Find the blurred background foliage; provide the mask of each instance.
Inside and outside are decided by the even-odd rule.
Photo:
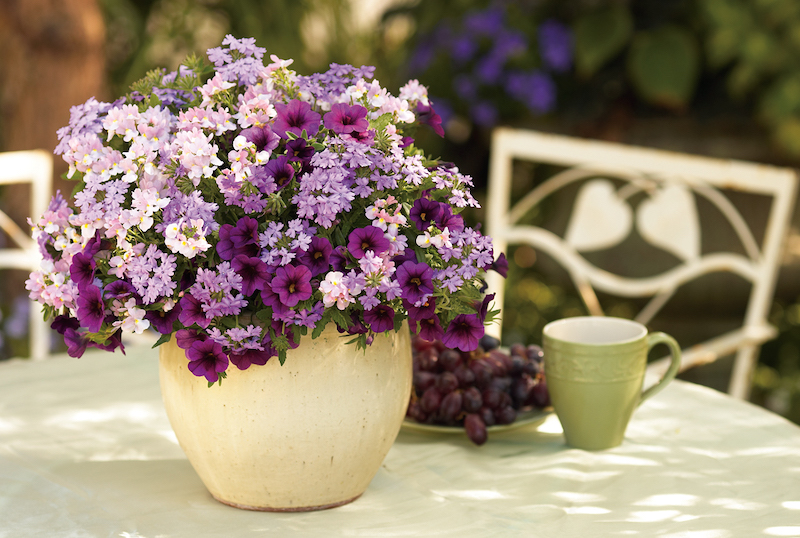
[[[104,25],[105,75],[98,98],[108,100],[126,92],[129,85],[155,67],[175,68],[188,53],[217,46],[226,33],[253,38],[271,54],[296,60],[293,66],[300,74],[324,69],[330,62],[376,65],[376,78],[391,91],[413,77],[429,86],[432,101],[445,122],[446,138],[420,132],[420,145],[475,177],[477,198],[484,200],[491,128],[500,124],[694,153],[790,166],[800,163],[800,1],[781,0],[419,0],[71,0],[57,5],[76,10],[100,9]],[[800,297],[798,221],[795,217],[771,319],[781,330],[779,338],[763,347],[752,399],[800,423]],[[574,292],[536,272],[537,253],[528,247],[511,248],[505,325],[508,337],[536,342],[546,321],[584,312]],[[0,358],[25,354],[24,312],[27,303],[5,293],[0,300]],[[22,10],[22,0],[3,3],[0,10]],[[629,307],[620,302],[610,314],[627,315]],[[6,136],[0,149],[19,149]],[[1,112],[0,128],[9,126],[9,113]],[[524,178],[514,183],[520,193],[529,187]],[[484,216],[478,210],[467,217],[476,223]],[[67,123],[68,111],[64,109],[59,125]],[[7,65],[0,59],[0,74]],[[545,215],[529,215],[535,221]],[[10,78],[0,77],[8,87]]]

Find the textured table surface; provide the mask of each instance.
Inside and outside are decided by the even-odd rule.
[[[646,403],[635,413],[621,447],[592,453],[565,446],[557,418],[551,415],[542,425],[491,435],[487,444],[476,448],[462,435],[402,432],[364,496],[350,505],[322,512],[281,514],[242,511],[216,503],[206,491],[177,444],[161,403],[156,352],[141,347],[129,349],[127,356],[89,352],[80,360],[63,357],[44,362],[8,361],[0,364],[0,538],[107,537],[143,538],[241,536],[495,536],[572,537],[619,536],[716,538],[721,537],[800,536],[800,428],[776,415],[711,390],[677,381]]]

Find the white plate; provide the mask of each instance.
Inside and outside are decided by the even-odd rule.
[[[541,409],[532,409],[527,411],[519,412],[516,419],[513,423],[504,425],[496,425],[487,427],[487,432],[501,432],[516,429],[524,426],[539,425],[553,412],[552,407]],[[402,424],[402,429],[408,431],[413,431],[427,433],[465,434],[465,429],[461,426],[449,426],[419,423],[409,418],[405,418]]]

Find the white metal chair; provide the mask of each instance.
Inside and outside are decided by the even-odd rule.
[[[645,298],[646,304],[634,319],[648,325],[680,287],[702,276],[729,272],[749,283],[750,290],[741,327],[710,338],[683,350],[681,370],[736,354],[728,392],[737,398],[747,398],[760,345],[776,336],[777,330],[767,323],[783,246],[796,194],[797,176],[792,170],[730,160],[722,160],[519,130],[502,128],[493,132],[487,210],[487,231],[493,239],[496,252],[505,252],[509,244],[526,244],[547,255],[566,270],[590,315],[605,315],[596,291],[616,297]],[[669,253],[676,262],[659,274],[633,277],[610,272],[592,263],[593,253],[614,248],[631,236],[634,229],[645,243]],[[530,210],[551,200],[550,196],[567,187],[578,192],[563,234],[535,225],[520,223]],[[702,238],[706,238],[698,205],[702,201],[703,211],[715,211],[729,224],[740,244],[725,251],[704,252]],[[510,208],[513,160],[532,162],[535,170],[549,169],[553,171]],[[755,229],[730,197],[746,193],[769,199],[768,214]],[[504,280],[490,271],[488,285],[498,305],[504,305]],[[666,359],[658,360],[648,368],[656,374],[666,369]],[[496,324],[487,331],[499,338],[501,326]]]
[[[34,219],[38,219],[48,207],[52,189],[53,159],[49,152],[42,150],[32,150],[0,153],[0,185],[7,184],[30,183],[30,216]],[[22,230],[8,215],[0,210],[0,228],[17,247],[0,248],[0,269],[18,269],[28,271],[38,269],[41,259],[37,245],[30,235]],[[30,309],[30,357],[35,360],[45,359],[49,355],[51,330],[42,317],[40,305],[34,302]]]

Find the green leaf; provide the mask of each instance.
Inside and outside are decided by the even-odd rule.
[[[795,156],[800,155],[800,119],[796,116],[787,118],[780,122],[774,133],[775,140],[784,150]]]
[[[574,25],[575,45],[575,57],[576,67],[579,75],[588,78],[594,74],[623,49],[628,42],[633,31],[633,19],[627,7],[617,5],[587,14],[578,19]]]
[[[167,333],[169,334],[162,334],[160,338],[153,344],[152,349],[154,349],[165,343],[169,342],[171,338],[171,333]]]
[[[653,104],[675,109],[685,108],[692,96],[699,72],[699,55],[694,37],[687,30],[674,26],[665,26],[656,30],[638,33],[632,42],[628,56],[628,70],[635,88],[642,99]]]
[[[759,106],[759,113],[768,123],[777,123],[788,117],[800,113],[800,73],[793,73],[780,79],[774,83],[763,93]]]

